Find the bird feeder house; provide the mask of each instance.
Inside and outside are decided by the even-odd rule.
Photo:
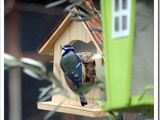
[[[135,30],[135,26],[136,0],[101,0],[102,23],[103,33],[104,50],[105,60],[106,90],[106,95],[107,99],[106,103],[102,106],[103,110],[111,111],[112,110],[132,111],[139,112],[146,112],[153,111],[154,106],[153,87],[154,76],[153,73],[153,56],[153,37],[148,41],[152,41],[152,44],[146,47],[144,42],[142,42],[144,37],[139,34],[145,34],[142,32],[138,34]],[[134,38],[136,32],[136,39]]]
[[[82,59],[86,59],[86,55],[89,59],[90,58],[96,53],[102,53],[102,36],[101,32],[94,31],[90,29],[91,25],[93,27],[100,27],[100,23],[95,20],[93,20],[83,21],[79,22],[71,20],[71,16],[72,16],[71,12],[68,12],[63,18],[58,25],[51,33],[49,37],[43,42],[38,51],[40,54],[53,55],[53,74],[59,77],[68,94],[73,97],[67,98],[67,99],[63,96],[58,94],[53,96],[51,101],[43,102],[38,102],[38,108],[44,110],[51,110],[58,105],[64,99],[66,99],[65,102],[61,105],[57,111],[59,112],[85,116],[96,117],[106,116],[107,114],[106,112],[102,112],[100,106],[96,104],[94,100],[99,97],[100,94],[102,94],[102,90],[100,89],[92,89],[84,95],[88,101],[88,104],[84,106],[81,106],[79,98],[79,96],[73,92],[66,80],[66,79],[60,67],[61,51],[61,46],[68,44],[72,45],[75,49]],[[104,64],[103,63],[103,59],[98,59],[100,60],[95,60],[95,64],[96,66]],[[94,9],[95,9],[94,5],[88,1],[88,5]],[[97,19],[99,19],[100,21],[100,16],[96,13]],[[79,11],[76,7],[72,9],[78,12]],[[88,79],[93,82],[94,81],[89,78]],[[86,60],[86,62],[90,62],[88,61]],[[97,72],[96,75],[97,77]]]

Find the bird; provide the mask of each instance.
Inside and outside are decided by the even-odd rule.
[[[81,58],[77,55],[75,49],[71,45],[67,44],[68,45],[60,46],[62,47],[62,51],[60,63],[61,68],[65,76],[67,76],[68,79],[74,84],[75,88],[78,88],[83,86],[83,79],[85,79],[85,70],[83,66],[83,62]],[[86,99],[85,96],[85,92],[81,91],[82,92],[78,92],[81,104],[81,106],[87,105],[88,104]]]

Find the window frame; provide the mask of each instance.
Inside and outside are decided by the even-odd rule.
[[[115,39],[117,38],[129,36],[130,32],[130,20],[131,4],[131,0],[112,0],[112,38]],[[128,2],[126,3],[126,7],[124,9],[123,6],[124,4],[123,3],[124,1]],[[123,22],[122,18],[126,17],[124,18],[127,18],[123,21],[125,22]],[[126,22],[126,24],[123,23]],[[126,27],[125,28],[125,29],[122,28]],[[117,20],[118,18],[118,22]]]

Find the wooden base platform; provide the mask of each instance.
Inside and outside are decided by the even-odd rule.
[[[63,104],[62,104],[57,111],[58,112],[66,113],[71,114],[84,116],[93,117],[100,117],[107,116],[107,112],[103,112],[101,109],[89,108],[85,106],[84,107],[78,106],[74,106]],[[38,102],[38,109],[45,110],[49,110],[49,111],[54,109],[54,107],[55,107],[60,103],[56,103],[55,101],[55,103],[51,101],[47,101],[49,102]]]

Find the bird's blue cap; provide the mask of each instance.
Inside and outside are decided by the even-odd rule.
[[[66,49],[72,49],[74,48],[70,45],[64,45],[63,48]]]

